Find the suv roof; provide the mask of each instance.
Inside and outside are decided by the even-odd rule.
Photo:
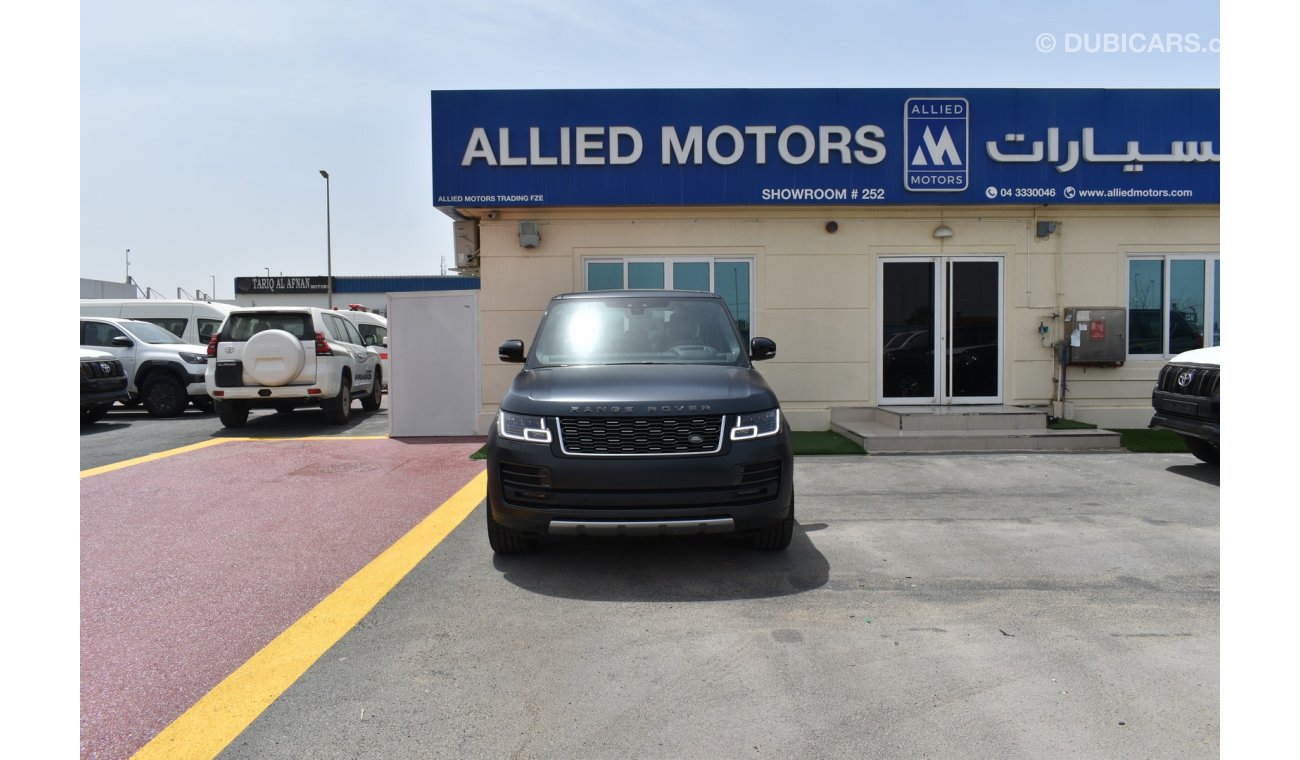
[[[675,299],[680,298],[692,298],[722,300],[717,294],[703,291],[673,290],[664,289],[656,290],[604,290],[566,293],[554,296],[552,300],[566,300],[585,299],[598,300],[610,297],[638,297],[657,298],[670,297]]]
[[[231,313],[268,312],[324,312],[331,311],[320,307],[306,306],[248,306],[234,308]]]

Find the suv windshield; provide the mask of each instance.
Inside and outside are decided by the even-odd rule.
[[[151,322],[139,321],[127,321],[122,324],[135,336],[149,344],[180,344],[184,342],[179,336]]]
[[[530,362],[535,367],[600,364],[705,364],[745,366],[745,358],[735,326],[721,301],[699,298],[647,297],[615,297],[562,300],[554,304],[540,325]]]

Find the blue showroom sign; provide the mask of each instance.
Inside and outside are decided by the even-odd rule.
[[[490,207],[661,205],[1180,204],[1219,203],[1219,91],[1215,89],[758,89],[432,91],[433,202],[438,208]]]

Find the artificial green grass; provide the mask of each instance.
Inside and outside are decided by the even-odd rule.
[[[1138,429],[1122,429],[1116,428],[1112,431],[1121,434],[1121,445],[1128,451],[1142,453],[1186,453],[1188,450],[1181,436],[1171,431],[1144,428]],[[1048,422],[1048,429],[1055,430],[1088,429],[1096,429],[1097,425],[1066,419],[1054,418]]]
[[[864,449],[849,439],[833,431],[792,431],[794,450],[795,456],[830,455],[865,455]]]
[[[1182,437],[1178,434],[1168,430],[1142,428],[1144,429],[1114,429],[1121,434],[1123,447],[1129,451],[1143,453],[1184,453],[1189,452]]]

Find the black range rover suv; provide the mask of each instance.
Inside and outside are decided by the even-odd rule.
[[[557,535],[665,535],[746,532],[756,548],[780,550],[790,545],[794,521],[792,441],[776,396],[751,363],[775,356],[776,346],[769,338],[753,338],[746,347],[725,301],[711,293],[679,291],[600,291],[556,296],[549,304],[528,354],[521,340],[506,341],[499,349],[500,360],[524,365],[503,398],[487,444],[488,486],[486,515],[490,544],[499,555],[531,551],[541,537]]]

